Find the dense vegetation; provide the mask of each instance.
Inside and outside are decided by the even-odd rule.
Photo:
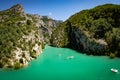
[[[34,58],[37,57],[36,54],[36,53],[33,49],[33,48],[37,42],[38,45],[41,45],[41,41],[39,41],[38,36],[39,38],[39,33],[38,29],[32,21],[28,19],[26,19],[26,14],[25,16],[24,12],[21,12],[15,11],[16,7],[18,7],[18,11],[19,10],[23,11],[22,10],[21,5],[19,5],[12,7],[15,8],[15,9],[10,8],[12,9],[5,10],[0,12],[0,67],[7,67],[12,68],[10,67],[17,69],[21,67],[25,64],[25,61],[29,61],[29,58],[25,57],[28,55],[31,55],[27,57],[31,57],[30,56]],[[20,52],[19,52],[19,54],[18,54],[15,53],[18,49],[22,51]],[[17,55],[21,58],[20,59],[16,57]],[[26,54],[27,50],[30,53]]]
[[[34,25],[28,22],[28,23],[24,25],[19,25],[18,23],[17,27],[15,24],[8,24],[7,22],[5,23],[6,22],[0,24],[0,59],[3,61],[1,62],[0,63],[1,68],[3,64],[4,66],[7,62],[8,64],[8,59],[12,58],[12,57],[16,55],[12,52],[18,48],[21,48],[23,51],[28,50],[29,50],[31,56],[34,57],[33,53],[35,53],[31,51],[33,46],[36,44],[31,42],[33,41],[26,42],[25,39],[21,38],[23,37],[21,36],[28,35],[33,31],[37,31],[35,32],[38,33],[36,27],[34,27]],[[19,66],[15,64],[15,68],[17,66]],[[18,61],[17,64],[18,64],[20,65]],[[36,42],[39,43],[39,42],[40,41]],[[36,37],[37,39],[37,36]]]
[[[120,5],[110,4],[104,4],[106,5],[101,5],[96,7],[92,9],[86,10],[81,11],[72,16],[66,21],[63,23],[58,27],[57,27],[52,36],[51,42],[54,46],[63,47],[69,47],[75,49],[77,49],[79,51],[87,52],[87,53],[96,55],[100,54],[109,55],[112,57],[119,56],[120,58],[120,14]],[[101,52],[95,52],[95,53],[92,51],[83,51],[83,48],[85,48],[82,42],[78,44],[75,39],[76,39],[75,34],[74,34],[77,30],[88,38],[86,39],[90,41],[88,42],[94,42],[90,40],[92,40],[96,41],[100,39],[100,40],[104,40],[105,43],[107,43],[107,46],[104,51],[100,53]],[[93,44],[91,45],[96,45],[97,44]],[[82,36],[80,39],[83,38]],[[82,48],[77,48],[80,47]],[[94,46],[90,46],[92,47]]]
[[[8,26],[8,25],[4,23],[5,24],[1,24],[0,27],[0,37],[1,35],[0,42],[0,53],[7,53],[5,54],[9,53],[8,54],[12,51],[10,50],[13,49],[17,46],[19,46],[23,43],[18,43],[18,39],[19,41],[20,39],[23,35],[27,35],[33,30],[35,30],[35,26],[34,28],[33,25],[29,25],[17,26],[17,27],[14,25],[12,25]]]
[[[24,11],[24,9],[21,4],[17,4],[12,7],[6,10],[0,11],[0,69],[1,67],[5,68],[10,67],[8,68],[13,68],[17,69],[22,67],[28,65],[29,61],[30,61],[35,58],[41,53],[42,53],[42,50],[45,46],[45,44],[49,44],[50,42],[50,38],[53,30],[61,21],[54,20],[50,18],[47,16],[41,16],[37,14],[26,14]]]

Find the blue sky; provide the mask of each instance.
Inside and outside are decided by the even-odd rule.
[[[24,8],[26,13],[36,14],[43,15],[47,15],[55,19],[60,20],[65,20],[67,19],[72,15],[80,11],[85,9],[89,9],[94,7],[98,5],[106,4],[107,3],[120,4],[120,0],[0,0],[0,10],[3,10],[9,8],[14,5],[18,3],[22,4]]]

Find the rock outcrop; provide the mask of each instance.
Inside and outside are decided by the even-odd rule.
[[[108,46],[106,41],[102,39],[98,39],[92,38],[91,37],[87,31],[82,31],[84,30],[79,29],[76,27],[70,27],[72,26],[65,27],[62,25],[60,29],[60,25],[57,31],[57,28],[54,32],[53,32],[51,40],[51,45],[58,47],[66,47],[77,50],[77,51],[84,52],[88,54],[94,54],[92,55],[96,54],[99,55],[103,55],[103,54],[105,51],[107,47]],[[58,30],[59,30],[61,31],[58,32]]]
[[[32,20],[32,22],[34,22],[36,26],[40,29],[40,34],[44,34],[40,37],[42,37],[44,41],[43,40],[44,44],[48,43],[46,44],[50,44],[50,41],[51,35],[54,29],[55,28],[61,23],[63,22],[60,20],[54,20],[51,18],[47,16],[41,16],[37,14],[31,15],[32,14],[27,14],[28,19]]]
[[[18,4],[14,6],[9,9],[1,11],[0,12],[0,22],[4,22],[12,18],[13,16],[13,18],[17,16],[20,17],[26,17],[26,15],[22,6],[23,5]]]
[[[13,11],[13,14],[21,14],[19,15],[23,17],[24,16],[25,16],[24,8],[23,8],[21,4],[16,4],[18,5],[15,5],[8,10],[6,11]]]

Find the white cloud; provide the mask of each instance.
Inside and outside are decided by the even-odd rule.
[[[47,13],[49,14],[50,17],[52,14],[52,12]]]

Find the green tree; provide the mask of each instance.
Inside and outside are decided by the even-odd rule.
[[[31,20],[27,20],[27,25],[31,25],[32,21],[31,23]]]
[[[118,52],[116,52],[118,56],[119,55],[120,55],[119,51],[120,49],[120,32],[119,28],[113,28],[112,31],[107,32],[106,35],[106,39],[109,45],[110,49],[110,51],[115,52],[116,51]]]
[[[104,38],[106,32],[110,30],[112,28],[111,24],[108,23],[106,19],[101,18],[97,20],[95,20],[93,21],[90,29],[92,33],[93,32],[94,33],[94,37],[97,38]]]

